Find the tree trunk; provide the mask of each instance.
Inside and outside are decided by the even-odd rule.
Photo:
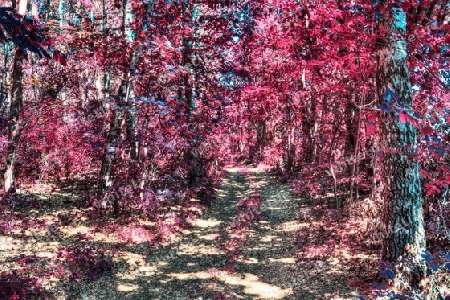
[[[111,185],[111,166],[115,156],[117,138],[118,134],[117,108],[113,105],[111,105],[106,101],[105,101],[107,110],[113,109],[113,115],[111,120],[107,126],[108,133],[106,134],[105,152],[102,159],[102,163],[100,173],[100,180],[98,188],[98,195],[102,195],[105,191],[107,187]],[[101,84],[101,96],[106,100],[109,100],[110,84],[110,80],[108,71],[106,70],[103,75],[103,78]],[[107,36],[106,32],[107,28],[107,4],[106,0],[102,0],[102,26],[103,38],[106,44],[107,42]]]
[[[113,108],[113,115],[109,127],[105,149],[100,175],[100,181],[97,194],[102,195],[108,187],[113,184],[113,166],[118,154],[118,147],[124,139],[126,134],[130,145],[130,157],[132,160],[132,169],[136,169],[137,163],[139,146],[136,136],[136,118],[134,101],[130,101],[130,97],[134,96],[133,86],[130,78],[135,75],[136,67],[142,46],[138,46],[136,50],[131,56],[128,70],[124,72],[118,94],[120,95]],[[133,41],[135,37],[135,32],[129,27],[133,17],[131,10],[131,3],[127,0],[123,0],[121,34],[127,42]],[[119,199],[116,194],[112,200],[113,210],[113,215],[118,216],[119,212]],[[105,97],[109,97],[109,74],[106,70],[104,77]],[[106,4],[104,4],[102,28],[106,29]],[[125,132],[121,129],[125,125]]]
[[[136,49],[132,56],[130,66],[130,70],[127,81],[127,93],[125,98],[126,104],[128,108],[126,112],[126,132],[129,144],[130,144],[130,156],[133,167],[136,167],[138,158],[139,150],[139,142],[137,138],[137,130],[136,107],[134,97],[134,89],[133,85],[131,81],[136,72],[136,69],[140,54],[143,49],[143,45],[139,45]]]
[[[404,123],[399,120],[399,114],[408,114],[412,112],[412,91],[407,63],[406,34],[406,15],[401,8],[393,7],[392,12],[392,17],[382,16],[379,24],[379,36],[377,53],[378,57],[377,68],[377,92],[380,104],[384,111],[381,116],[381,145],[384,156],[380,166],[382,178],[382,196],[385,204],[384,215],[384,220],[386,228],[386,236],[383,244],[382,259],[387,262],[396,263],[408,259],[411,263],[397,269],[396,282],[406,282],[413,284],[424,275],[425,267],[421,254],[425,252],[425,237],[419,168],[416,158],[417,144],[416,130],[409,121]]]
[[[126,96],[127,85],[126,81],[122,81],[119,92],[119,99],[116,104],[116,105],[112,107],[113,113],[112,117],[105,147],[105,153],[102,162],[102,166],[100,175],[101,179],[99,184],[98,191],[99,195],[102,195],[106,190],[113,183],[112,178],[112,171],[113,163],[116,158],[118,149],[119,141],[122,133],[121,127],[123,116],[123,103]],[[114,214],[118,216],[118,201],[117,197],[114,197],[113,202],[113,206]]]
[[[22,62],[23,57],[16,49],[14,57],[12,75],[11,77],[12,83],[10,94],[10,102],[8,124],[8,143],[6,161],[6,170],[4,176],[4,192],[15,193],[15,165],[16,161],[18,144],[20,139],[21,128],[20,119],[20,111],[22,107],[23,98],[22,77],[23,79]]]
[[[305,136],[307,142],[303,144],[303,159],[305,163],[318,163],[317,150],[317,134],[319,127],[317,109],[317,102],[313,95],[312,97],[309,106],[303,109],[302,124],[302,131]]]
[[[8,144],[6,158],[6,170],[4,174],[4,192],[15,193],[16,189],[15,182],[15,167],[17,155],[17,151],[22,125],[20,121],[20,112],[22,107],[23,97],[23,89],[22,82],[23,74],[22,65],[23,57],[19,49],[16,49],[14,55],[11,77],[11,88],[9,92],[9,103],[8,130]],[[16,1],[12,1],[12,8],[18,10],[19,15],[25,15],[27,0],[20,0],[18,8]]]
[[[291,100],[289,99],[286,106],[286,126],[283,135],[287,135],[287,144],[285,148],[284,161],[284,168],[283,172],[290,173],[294,172],[295,158],[295,125],[293,121],[292,113]],[[286,138],[285,136],[282,138]]]
[[[196,18],[197,18],[196,9],[197,11],[196,5],[193,3],[184,2],[182,5],[182,13],[184,18],[189,17],[189,24],[193,30],[193,33],[189,33],[181,39],[182,55],[180,63],[187,70],[182,79],[179,89],[179,97],[180,103],[186,104],[186,113],[188,116],[188,122],[193,131],[197,126],[193,113],[196,109],[197,96],[196,79],[199,79],[196,75],[195,60],[194,50],[196,37],[195,32],[197,28]],[[204,168],[203,168],[200,155],[192,155],[192,153],[202,154],[200,147],[201,143],[196,139],[189,138],[189,146],[184,157],[189,163],[188,177],[190,184],[198,184],[200,179],[204,176]]]

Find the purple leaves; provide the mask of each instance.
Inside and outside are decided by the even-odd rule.
[[[68,277],[72,280],[77,280],[86,277],[95,280],[99,278],[105,272],[112,270],[114,265],[108,258],[102,250],[97,250],[91,247],[85,248],[61,248],[58,252],[57,256],[68,264],[68,268],[71,273]]]

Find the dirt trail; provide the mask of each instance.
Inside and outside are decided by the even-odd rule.
[[[73,290],[68,294],[75,295],[77,299],[352,299],[356,294],[342,293],[342,288],[336,285],[335,280],[340,274],[333,271],[328,260],[298,260],[294,243],[294,234],[301,227],[308,228],[308,220],[299,221],[296,213],[301,202],[292,195],[288,185],[279,183],[273,176],[261,169],[237,168],[229,168],[227,177],[218,191],[218,197],[210,209],[192,223],[192,227],[184,233],[179,241],[170,244],[149,256],[135,253],[134,258],[113,274],[104,277],[98,281],[81,283],[78,291]],[[244,230],[248,240],[232,262],[223,247],[223,235],[236,218],[239,200],[259,192],[263,200],[260,207],[261,217]],[[341,297],[331,297],[341,290]]]

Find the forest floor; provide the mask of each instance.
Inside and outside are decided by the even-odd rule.
[[[310,201],[295,197],[288,183],[280,183],[273,174],[262,168],[230,167],[227,175],[217,192],[217,198],[207,210],[201,211],[192,206],[197,216],[188,219],[189,223],[178,235],[173,235],[158,248],[150,248],[146,241],[150,232],[140,222],[140,226],[112,226],[106,231],[97,227],[75,211],[66,216],[55,209],[52,215],[45,216],[39,215],[42,205],[36,205],[35,215],[27,215],[29,228],[16,233],[13,225],[9,240],[2,243],[0,262],[4,286],[32,284],[27,280],[17,281],[5,279],[6,274],[17,279],[19,274],[28,279],[32,273],[37,279],[39,290],[46,291],[50,299],[298,299],[357,299],[370,284],[370,272],[366,273],[365,264],[376,264],[376,255],[359,251],[360,247],[352,243],[349,237],[342,236],[340,232],[356,233],[359,225],[342,222],[341,227],[332,225],[337,210],[312,205]],[[18,222],[15,217],[25,213],[19,207],[10,213],[10,224]],[[70,273],[73,280],[60,279]],[[39,233],[40,227],[45,228],[44,233]],[[24,271],[24,265],[31,266]]]

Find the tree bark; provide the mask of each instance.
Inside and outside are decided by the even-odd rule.
[[[11,88],[9,91],[9,104],[8,127],[8,144],[6,158],[6,170],[4,174],[4,192],[15,193],[16,189],[15,182],[15,167],[17,156],[17,151],[22,125],[20,119],[20,112],[22,107],[23,97],[23,88],[22,84],[23,72],[22,67],[23,57],[19,49],[15,48],[11,75],[10,79]],[[20,15],[25,15],[27,0],[20,0],[17,7],[17,1],[12,1],[12,8],[17,10]]]
[[[20,123],[20,113],[22,106],[23,98],[22,77],[23,79],[22,62],[22,57],[16,48],[14,56],[12,75],[11,76],[12,85],[10,93],[10,101],[8,121],[8,143],[6,159],[6,170],[4,174],[4,192],[15,193],[16,188],[15,183],[15,167],[17,155],[17,150],[22,127]]]
[[[425,265],[420,255],[425,252],[425,237],[419,166],[416,158],[417,150],[417,137],[416,130],[410,122],[402,122],[398,114],[408,114],[412,112],[412,91],[407,63],[406,34],[406,15],[402,9],[394,4],[390,16],[385,15],[381,16],[378,30],[379,34],[377,54],[377,92],[380,105],[384,111],[380,117],[381,133],[381,144],[384,157],[380,166],[382,178],[382,195],[384,202],[384,220],[386,228],[386,236],[383,244],[382,255],[382,260],[393,263],[402,262],[406,259],[410,261],[409,265],[404,264],[396,270],[396,282],[407,282],[412,285],[425,274]]]

